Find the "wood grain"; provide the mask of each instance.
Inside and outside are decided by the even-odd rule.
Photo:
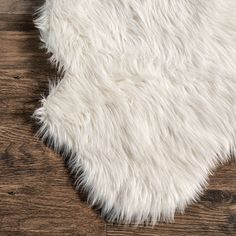
[[[11,14],[34,14],[35,10],[37,10],[39,6],[41,6],[44,1],[45,0],[0,0],[0,13],[6,14],[4,13]]]
[[[42,94],[47,94],[48,80],[57,78],[56,71],[50,64],[44,50],[39,49],[40,45],[39,36],[32,23],[34,11],[44,0],[0,0],[0,128],[0,235],[94,235],[123,236],[128,235],[139,236],[200,235],[236,235],[236,163],[232,161],[217,169],[211,178],[209,185],[203,194],[199,202],[191,205],[183,215],[177,214],[174,224],[161,223],[155,227],[111,224],[104,221],[95,210],[90,209],[85,200],[85,195],[74,190],[71,177],[62,158],[56,154],[39,141],[35,136],[37,128],[31,116],[38,104]]]

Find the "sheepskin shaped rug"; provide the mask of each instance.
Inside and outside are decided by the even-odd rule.
[[[235,152],[236,128],[236,0],[46,0],[38,14],[36,25],[40,31],[42,40],[48,52],[52,55],[51,59],[63,73],[63,78],[58,82],[51,85],[49,95],[42,99],[42,106],[35,111],[35,117],[42,124],[39,133],[53,143],[55,150],[63,149],[71,155],[69,166],[74,173],[78,173],[76,186],[82,185],[88,192],[88,199],[91,204],[101,207],[101,214],[106,216],[108,220],[139,223],[149,220],[155,223],[160,220],[172,221],[176,211],[183,211],[188,204],[196,200],[206,185],[209,173],[220,163],[226,161],[230,153]]]

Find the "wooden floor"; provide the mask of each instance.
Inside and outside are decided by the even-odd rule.
[[[56,77],[55,69],[51,68],[43,51],[39,49],[38,31],[33,28],[32,15],[36,6],[42,4],[43,0],[0,0],[0,235],[47,235],[120,236],[136,236],[199,235],[236,235],[236,164],[232,162],[219,168],[210,179],[210,184],[199,202],[189,207],[184,215],[177,215],[174,224],[160,224],[155,227],[143,226],[138,227],[108,224],[93,210],[89,208],[83,196],[75,191],[72,184],[72,180],[62,159],[51,150],[43,145],[35,136],[36,128],[33,121],[30,117],[38,103],[41,95],[47,93],[48,80]]]

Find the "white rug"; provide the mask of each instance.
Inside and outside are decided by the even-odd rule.
[[[42,40],[48,52],[52,53],[52,61],[58,65],[59,69],[64,71],[63,79],[50,87],[50,95],[42,100],[42,107],[35,111],[35,116],[41,124],[40,132],[43,138],[49,138],[56,150],[64,148],[75,157],[70,160],[71,171],[83,173],[77,184],[83,184],[89,193],[89,202],[98,205],[102,208],[102,214],[112,221],[116,220],[128,223],[132,220],[140,223],[148,219],[154,223],[160,220],[172,221],[176,211],[183,211],[188,204],[197,199],[207,183],[208,175],[218,164],[227,160],[230,153],[235,151],[236,128],[236,0],[231,0],[46,0],[39,13],[36,24],[40,31]]]

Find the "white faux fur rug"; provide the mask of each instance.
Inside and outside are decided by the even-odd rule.
[[[90,203],[101,206],[103,215],[107,216],[109,220],[123,220],[128,223],[132,220],[140,223],[148,219],[155,223],[159,220],[172,220],[177,209],[181,211],[190,203],[197,198],[206,185],[208,176],[218,163],[225,161],[230,153],[235,151],[236,126],[236,0],[46,0],[39,13],[36,23],[46,48],[52,55],[52,60],[64,71],[62,80],[51,87],[49,96],[42,100],[42,106],[34,114],[41,124],[40,133],[52,141],[56,150],[64,148],[75,157],[70,160],[71,171],[83,173],[77,184],[82,184],[88,190]]]

